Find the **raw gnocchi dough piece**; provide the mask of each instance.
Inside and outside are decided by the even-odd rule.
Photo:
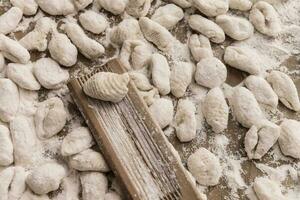
[[[280,133],[280,129],[277,125],[267,121],[267,122],[258,127],[254,125],[247,132],[244,140],[245,150],[247,153],[249,159],[261,159],[268,151],[277,141],[279,137]]]
[[[268,3],[264,1],[260,1],[256,3],[255,3],[252,8],[249,15],[249,19],[250,21],[258,31],[266,35],[270,36],[274,36],[278,35],[281,30],[280,20],[278,15],[273,6]]]
[[[83,10],[94,1],[92,0],[73,0],[73,4],[74,4],[77,10],[78,11]]]
[[[251,9],[252,5],[252,1],[248,0],[229,0],[229,7],[230,9],[234,9],[242,11],[247,11]]]
[[[18,42],[14,40],[13,40],[6,36],[2,34],[0,34],[0,50],[3,56],[9,60],[13,61],[14,62],[24,64],[28,63],[30,59],[30,55],[28,51]]]
[[[262,104],[270,106],[274,108],[276,108],[278,104],[278,97],[268,82],[263,78],[258,76],[251,75],[247,77],[244,82],[246,87],[253,93],[257,101]]]
[[[261,70],[259,66],[254,60],[255,56],[253,50],[245,47],[229,46],[225,49],[224,59],[225,63],[231,66],[242,71],[249,72],[247,73],[252,74],[256,75],[259,74]]]
[[[196,31],[202,34],[208,38],[213,42],[216,43],[220,43],[224,42],[225,38],[225,34],[222,28],[214,22],[208,19],[203,17],[200,15],[191,15],[189,18],[188,23],[191,28]]]
[[[162,55],[158,53],[156,53],[152,55],[151,60],[151,64],[152,72],[151,70],[152,76],[152,81],[154,85],[158,90],[161,95],[168,95],[166,94],[170,93],[170,77],[171,73],[170,72],[170,68],[167,59]]]
[[[153,117],[158,123],[159,125],[162,129],[168,126],[172,121],[174,112],[173,105],[172,101],[168,99],[163,98],[159,98],[158,100],[157,98],[149,108],[149,110]]]
[[[77,61],[77,56],[78,52],[76,47],[71,42],[68,37],[64,34],[60,33],[55,30],[55,31],[52,32],[52,37],[49,43],[48,48],[49,51],[52,58],[58,62],[60,64],[67,67],[73,66]]]
[[[142,68],[148,65],[150,61],[152,52],[148,45],[144,42],[140,40],[125,40],[123,44],[120,55],[120,60],[124,66],[127,70],[133,69],[137,70]]]
[[[151,20],[155,21],[164,27],[169,30],[173,28],[184,16],[184,14],[183,10],[179,7],[173,4],[167,4],[167,5],[159,7],[151,17]]]
[[[275,182],[265,177],[259,177],[254,180],[253,188],[259,200],[284,200],[286,199],[283,195],[281,191],[280,186]]]
[[[63,178],[60,188],[61,188],[61,192],[52,200],[79,200],[79,193],[81,192],[81,188],[80,184],[79,173],[76,171],[74,170],[70,172],[67,177]]]
[[[179,98],[183,96],[184,96],[185,93],[192,80],[194,69],[195,68],[193,64],[188,62],[175,62],[173,66],[171,68],[171,75],[170,80],[171,92],[175,97]]]
[[[247,128],[249,128],[253,125],[258,125],[263,121],[265,120],[265,117],[259,106],[259,105],[253,94],[249,90],[244,87],[238,87],[234,89],[232,97],[228,100],[230,100],[230,104],[232,108],[234,116],[235,116],[237,121],[243,126]]]
[[[57,97],[52,97],[38,104],[37,111],[36,111],[34,120],[35,120],[36,131],[39,138],[43,140],[48,139],[60,132],[63,128],[66,122],[67,116],[67,114],[65,110],[64,105],[61,99]]]
[[[125,40],[131,40],[142,39],[143,37],[143,35],[140,28],[139,23],[136,19],[132,18],[127,18],[122,21],[116,26],[114,26],[111,30],[109,34],[110,41],[115,44],[118,45],[122,45]]]
[[[139,20],[139,24],[141,29],[143,33],[145,38],[149,41],[156,45],[158,49],[159,49],[162,51],[169,51],[175,39],[174,38],[170,32],[167,29],[156,22],[146,17],[141,17]]]
[[[27,175],[27,174],[24,168],[19,166],[15,166],[17,167],[14,167],[14,175],[12,181],[10,185],[10,189],[8,195],[8,200],[17,200],[21,198],[26,188],[26,183],[25,183]]]
[[[14,159],[13,154],[13,145],[12,143],[9,129],[5,126],[4,125],[0,125],[0,166],[8,166],[13,163]]]
[[[153,87],[150,82],[149,80],[144,74],[137,72],[131,71],[133,72],[129,72],[129,73],[131,79],[135,84],[135,85],[139,90],[144,91],[148,91],[152,89],[153,89]]]
[[[10,185],[14,175],[14,167],[9,167],[0,172],[0,200],[8,200],[8,193]]]
[[[188,8],[192,6],[192,4],[193,0],[171,0],[169,1],[181,7],[182,8]]]
[[[114,1],[108,0],[97,0],[101,7],[115,15],[119,15],[124,12],[126,5],[127,1],[125,0],[112,0]]]
[[[267,76],[267,80],[271,85],[274,91],[278,96],[280,101],[288,108],[295,111],[299,111],[300,109],[300,104],[298,96],[298,92],[296,87],[292,80],[289,76],[282,72],[277,71],[273,71]]]
[[[226,81],[227,75],[227,69],[225,65],[218,59],[214,57],[209,57],[201,60],[197,65],[196,71],[195,74],[195,79],[198,84],[204,86],[208,88],[212,88],[217,87],[221,85]]]
[[[246,19],[241,17],[226,15],[220,15],[216,17],[216,23],[222,28],[226,35],[236,40],[244,40],[249,38],[253,35],[254,31],[254,28],[252,24]]]
[[[47,13],[51,15],[67,15],[71,14],[76,13],[76,9],[74,3],[73,5],[73,0],[50,0],[52,1],[46,0],[36,0],[37,3],[42,10]]]
[[[41,58],[35,62],[34,65],[33,70],[34,74],[39,82],[42,86],[48,89],[57,89],[62,87],[66,82],[69,78],[69,74],[67,70],[61,68],[58,63],[53,60],[50,58]]]
[[[209,57],[213,57],[213,53],[212,51],[210,42],[208,38],[201,34],[197,35],[198,34],[194,34],[190,36],[188,44],[190,50],[193,57],[196,62],[198,62],[205,58]]]
[[[31,63],[26,65],[22,64],[13,63],[9,63],[7,66],[6,70],[6,74],[9,79],[13,81],[20,87],[24,89],[31,90],[38,90],[42,87],[41,86],[34,76],[33,73],[33,67]]]
[[[280,126],[281,128],[281,132],[280,136],[278,140],[279,144],[281,150],[284,155],[293,157],[299,159],[300,157],[300,150],[299,152],[300,144],[300,136],[299,134],[300,122],[299,122],[295,120],[288,119],[284,119]]]
[[[149,10],[150,9],[152,0],[128,0],[128,2],[126,8],[126,12],[130,15],[136,18],[138,18],[143,17],[147,15]]]
[[[160,97],[157,88],[154,88],[149,91],[139,91],[139,93],[148,106],[152,105],[156,98],[157,100]]]
[[[106,172],[110,171],[110,169],[103,157],[102,154],[91,149],[88,149],[81,152],[70,157],[68,162],[70,167],[79,171],[95,171]]]
[[[38,103],[38,91],[27,90],[22,88],[19,88],[19,96],[20,102],[18,110],[18,115],[22,115],[30,117],[34,115],[36,112],[36,107]]]
[[[20,44],[28,50],[32,50],[45,51],[47,48],[48,42],[47,37],[49,32],[56,28],[56,24],[55,21],[48,17],[41,17],[36,23],[34,30],[25,35],[24,37],[19,40]]]
[[[224,95],[222,91],[219,87],[218,87],[211,89],[207,94],[204,100],[203,105],[203,114],[207,122],[212,128],[212,129],[215,133],[219,133],[225,130],[226,129],[228,124],[229,108],[226,102]]]
[[[106,30],[106,29],[108,26],[108,22],[106,18],[102,15],[91,10],[87,10],[79,15],[79,20],[84,29],[85,29],[95,34],[99,34]]]
[[[178,138],[180,142],[188,142],[192,140],[196,137],[196,119],[195,114],[196,110],[195,106],[190,100],[186,99],[182,99],[178,101],[177,110],[175,116],[175,127],[177,138]]]
[[[200,12],[209,17],[212,17],[224,14],[228,11],[229,7],[229,3],[228,0],[193,0],[193,6],[199,10]]]
[[[93,200],[91,199],[98,200],[104,200],[104,197],[108,189],[108,181],[105,175],[101,173],[97,172],[84,172],[80,174],[80,177],[82,189],[82,199],[85,200]]]
[[[115,103],[119,102],[127,95],[128,89],[128,84],[130,80],[128,73],[120,74],[113,73],[109,72],[100,72],[96,74],[95,74],[84,83],[83,88],[84,93],[91,97],[95,98],[100,100],[113,102]]]
[[[111,192],[106,193],[104,199],[105,200],[122,200],[121,196],[117,193],[113,191],[109,191]]]
[[[99,57],[103,54],[104,54],[105,50],[103,46],[95,40],[89,38],[78,24],[71,22],[69,22],[65,24],[65,30],[68,36],[75,45],[76,46],[77,46],[80,52],[86,57],[90,59],[95,59]]]
[[[216,156],[206,149],[204,148],[200,148],[190,156],[187,161],[187,165],[189,170],[196,180],[200,185],[208,186],[212,186],[217,185],[222,174],[222,170],[220,165],[219,160]]]
[[[61,154],[64,156],[70,156],[81,152],[91,147],[94,143],[93,137],[92,136],[88,128],[84,127],[79,127],[75,129],[64,138],[62,142],[61,149]]]
[[[33,169],[29,174],[26,179],[26,182],[30,189],[37,194],[42,195],[47,193],[58,189],[60,184],[62,180],[67,174],[67,172],[65,168],[61,165],[56,162],[50,162],[41,165]]]
[[[0,34],[7,34],[14,31],[17,26],[21,20],[23,16],[23,13],[21,9],[17,7],[13,7],[4,13],[5,14],[0,15],[0,25],[1,29],[0,30]]]
[[[14,83],[9,79],[0,78],[0,95],[1,93],[0,100],[0,120],[2,120],[4,122],[8,122],[12,120],[15,116],[17,113],[19,105],[19,93],[17,85]]]
[[[12,120],[9,125],[14,149],[14,155],[15,165],[19,165],[25,167],[34,163],[35,159],[34,154],[35,154],[37,149],[38,149],[38,145],[35,130],[34,123],[32,118],[19,115]]]
[[[36,4],[35,0],[10,0],[10,3],[14,6],[20,8],[24,14],[25,15],[32,15],[36,14],[38,7],[37,2]]]
[[[38,195],[34,194],[31,190],[27,189],[24,193],[20,199],[21,200],[50,200],[48,196],[46,195]]]

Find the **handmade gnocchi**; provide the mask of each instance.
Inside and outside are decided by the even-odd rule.
[[[286,199],[283,195],[281,191],[280,187],[277,183],[273,181],[268,178],[264,177],[259,177],[254,180],[253,188],[259,200],[271,200],[275,199],[278,200],[282,200]]]
[[[9,167],[0,172],[0,183],[1,181],[0,188],[0,200],[7,200],[8,198],[8,193],[10,185],[14,175],[14,167]]]
[[[271,85],[274,91],[278,96],[279,100],[288,108],[293,110],[298,111],[300,110],[300,104],[298,96],[298,92],[296,87],[292,80],[289,76],[284,73],[277,71],[273,71],[267,76],[267,80]]]
[[[152,89],[153,87],[150,82],[146,75],[145,75],[142,73],[137,72],[133,71],[129,73],[131,79],[135,84],[135,85],[139,90],[144,91],[148,91]]]
[[[171,74],[170,81],[171,91],[174,96],[178,98],[184,96],[185,93],[192,80],[194,69],[195,68],[193,64],[188,62],[175,62],[173,66],[171,68]]]
[[[189,170],[196,180],[200,185],[209,186],[217,185],[222,174],[222,171],[219,160],[216,156],[206,149],[204,148],[200,148],[190,156],[187,161],[187,165]]]
[[[127,95],[128,89],[128,84],[130,80],[128,73],[120,74],[113,73],[109,72],[100,72],[94,75],[85,82],[83,86],[83,91],[89,96],[100,100],[113,102],[115,103],[119,102]]]
[[[176,4],[181,7],[184,8],[188,8],[192,6],[193,0],[169,0],[173,3]]]
[[[174,38],[173,36],[166,28],[162,26],[158,23],[146,17],[141,17],[139,20],[139,24],[141,29],[143,33],[145,38],[149,41],[155,44],[157,47],[158,48],[163,51],[167,51],[170,50],[173,40],[174,42]]]
[[[274,108],[276,108],[278,104],[278,97],[270,85],[264,78],[257,76],[251,75],[246,78],[244,82],[246,87],[253,93],[257,101],[262,104],[270,106]]]
[[[26,183],[25,183],[27,175],[27,173],[25,170],[25,168],[19,166],[15,166],[17,167],[14,167],[14,175],[12,180],[10,186],[8,194],[8,198],[9,200],[20,199],[22,196],[26,188]]]
[[[223,131],[227,128],[228,123],[229,109],[222,91],[219,87],[217,87],[210,90],[205,97],[203,104],[203,114],[207,122],[212,128],[212,129],[215,133],[219,133]]]
[[[202,34],[208,38],[213,42],[216,43],[220,43],[224,42],[225,38],[225,34],[221,27],[214,22],[208,19],[203,17],[200,15],[191,15],[188,20],[188,23],[191,28],[196,31]]]
[[[136,18],[138,18],[146,16],[151,6],[151,4],[152,0],[128,0],[128,2],[126,6],[126,12],[130,15]]]
[[[33,193],[30,189],[27,189],[23,194],[21,198],[19,199],[22,200],[50,200],[48,196],[46,195],[37,195]]]
[[[170,68],[167,60],[163,55],[156,53],[152,55],[151,60],[151,65],[152,81],[154,85],[158,90],[161,95],[168,95],[166,94],[170,93]]]
[[[36,14],[38,7],[38,6],[35,0],[10,0],[10,3],[14,6],[19,8],[23,11],[24,15],[32,15]]]
[[[228,0],[193,0],[193,5],[202,13],[209,17],[212,17],[224,14],[228,11],[229,7],[229,3]]]
[[[85,200],[89,200],[93,199],[104,200],[105,193],[107,192],[108,188],[108,181],[105,175],[101,173],[97,172],[84,172],[80,174],[80,179],[82,187],[82,199]]]
[[[214,57],[209,57],[201,60],[197,65],[195,75],[195,79],[198,84],[206,87],[211,88],[217,87],[224,83],[226,81],[227,75],[227,69],[226,67],[221,61]]]
[[[234,9],[242,11],[247,11],[251,9],[252,5],[252,1],[250,0],[229,0],[229,7],[230,9]]]
[[[75,129],[64,138],[62,142],[61,149],[61,154],[64,156],[70,156],[81,152],[91,147],[94,143],[93,137],[92,136],[89,130],[85,127],[79,127]]]
[[[72,0],[50,0],[52,1],[44,0],[36,0],[37,3],[42,10],[47,13],[51,15],[67,15],[75,13],[76,11],[75,5],[74,5]]]
[[[250,21],[258,31],[266,35],[271,36],[276,36],[281,30],[280,20],[278,15],[273,6],[268,3],[264,1],[260,1],[256,3],[255,3],[252,8],[250,12],[249,17]]]
[[[190,100],[186,99],[180,99],[178,103],[176,112],[175,117],[175,127],[177,138],[178,138],[180,142],[188,142],[192,140],[196,137],[196,118],[195,114],[196,110],[195,106]]]
[[[225,50],[224,56],[224,60],[226,64],[230,65],[230,66],[240,70],[243,71],[247,72],[247,73],[256,75],[260,73],[261,71],[260,67],[259,66],[254,60],[255,55],[252,49],[246,48],[247,47],[228,46]]]
[[[209,57],[213,57],[213,53],[212,51],[210,42],[208,38],[201,34],[197,35],[198,34],[194,34],[190,36],[188,44],[190,50],[193,57],[196,62],[198,62],[205,58]]]
[[[162,129],[166,127],[172,122],[174,110],[172,101],[168,99],[164,98],[160,98],[155,100],[154,100],[153,104],[149,107],[150,112],[159,125]]]
[[[124,0],[116,0],[112,1],[108,0],[97,0],[101,7],[115,15],[119,15],[119,14],[123,13],[126,7],[126,2],[128,1]]]
[[[83,28],[95,34],[99,34],[106,30],[106,29],[108,26],[108,22],[106,18],[102,15],[95,12],[91,10],[87,10],[79,15],[79,21]]]
[[[21,9],[17,7],[13,7],[0,16],[0,25],[1,29],[0,30],[0,34],[7,34],[15,30],[15,29],[21,20],[23,16],[23,13]]]
[[[179,7],[173,4],[168,4],[164,6],[158,8],[153,15],[152,14],[151,20],[155,21],[166,28],[168,30],[173,28],[184,16],[183,10]]]
[[[4,125],[0,125],[0,166],[8,166],[13,163],[14,159],[13,154],[13,145],[12,143],[9,129],[5,126]]]

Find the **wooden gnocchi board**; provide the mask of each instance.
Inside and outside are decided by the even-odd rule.
[[[120,178],[132,199],[145,200],[154,200],[158,199],[165,200],[201,200],[200,196],[194,184],[190,181],[189,177],[180,161],[176,157],[170,148],[168,141],[163,132],[150,114],[147,106],[139,95],[134,83],[130,80],[128,94],[121,102],[117,103],[106,102],[91,98],[84,94],[82,87],[85,82],[94,74],[101,71],[109,71],[117,73],[125,73],[124,69],[118,60],[114,60],[105,65],[97,68],[91,74],[71,80],[68,84],[71,94],[98,144],[102,150],[106,159],[116,175]]]

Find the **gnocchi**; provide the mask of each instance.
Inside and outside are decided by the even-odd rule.
[[[224,83],[226,81],[227,75],[227,69],[226,67],[221,61],[214,57],[209,57],[201,60],[197,65],[196,71],[195,74],[195,79],[198,84],[204,86],[208,88],[212,88],[217,87]]]
[[[172,122],[174,111],[173,104],[171,100],[163,98],[159,98],[159,99],[154,100],[153,104],[149,107],[149,110],[152,115],[162,129],[166,127]]]
[[[152,77],[152,81],[154,85],[158,90],[161,95],[168,95],[166,94],[170,93],[170,68],[166,58],[163,55],[156,53],[152,55],[151,60],[151,65],[152,71],[151,69]]]
[[[225,63],[233,67],[242,71],[244,71],[250,74],[257,75],[261,72],[261,70],[258,64],[254,61],[253,57],[255,57],[253,50],[245,47],[229,46],[225,49],[224,58]]]
[[[14,167],[14,175],[12,181],[10,185],[10,189],[8,193],[8,198],[9,200],[20,199],[24,192],[26,188],[26,183],[25,183],[27,175],[27,173],[23,167],[17,166],[18,167]]]
[[[11,63],[7,65],[6,73],[7,77],[13,81],[20,87],[24,89],[31,90],[38,90],[42,87],[41,86],[34,76],[33,73],[33,67],[31,63],[29,64],[24,65],[24,64]]]
[[[203,104],[203,114],[207,122],[212,128],[212,129],[215,133],[219,133],[223,131],[227,128],[228,123],[229,109],[222,91],[219,87],[217,87],[210,90],[205,97]]]
[[[37,194],[41,195],[46,194],[51,191],[57,190],[62,180],[67,174],[67,172],[65,168],[61,165],[56,162],[48,162],[37,167],[30,172],[26,179],[26,182],[30,189]]]
[[[14,167],[9,167],[0,172],[0,183],[1,181],[0,188],[0,200],[7,200],[8,198],[8,193],[10,185],[14,175]]]
[[[69,74],[67,70],[61,68],[58,63],[53,60],[50,58],[41,58],[35,62],[33,68],[34,75],[42,86],[48,89],[57,89],[62,87],[65,82],[69,79]]]
[[[280,128],[276,125],[270,122],[267,122],[262,125],[257,127],[258,126],[253,125],[247,132],[244,140],[245,150],[247,153],[249,159],[261,159],[268,151],[277,141],[280,135]]]
[[[19,100],[19,93],[17,85],[15,84],[9,79],[0,78],[0,95],[1,93],[0,100],[0,120],[7,122],[11,121],[16,115],[17,113],[20,101]]]
[[[278,97],[270,85],[264,78],[257,76],[251,75],[246,78],[244,82],[246,87],[253,93],[257,101],[262,104],[270,106],[274,108],[276,108],[278,104]]]
[[[14,159],[13,154],[13,146],[11,138],[9,129],[5,126],[4,125],[0,125],[0,166],[8,166],[13,163]]]
[[[267,80],[271,85],[274,91],[278,96],[280,101],[288,108],[295,111],[299,111],[300,109],[300,104],[298,96],[298,92],[296,87],[292,80],[289,76],[284,73],[277,71],[273,71],[267,76]]]
[[[258,31],[266,35],[270,36],[274,36],[278,35],[281,30],[280,20],[278,15],[273,6],[268,3],[264,1],[260,1],[256,3],[255,3],[252,8],[250,12],[249,17],[250,21]]]
[[[229,0],[229,7],[230,9],[234,9],[242,11],[247,11],[251,9],[252,5],[252,1],[250,0]]]
[[[169,0],[173,3],[176,4],[182,8],[188,8],[192,6],[193,0]]]
[[[132,71],[134,72],[129,72],[130,77],[133,82],[135,83],[135,85],[139,90],[144,91],[148,91],[152,89],[153,89],[153,87],[150,82],[148,78],[143,74],[138,72],[136,72]]]
[[[50,0],[52,1],[44,0],[36,0],[37,3],[42,10],[47,13],[51,15],[67,15],[75,13],[76,11],[75,5],[74,5],[72,0]]]
[[[38,5],[35,0],[10,0],[10,3],[14,6],[19,8],[23,11],[24,15],[32,15],[36,14],[38,7]]]
[[[206,149],[204,148],[199,148],[198,150],[191,155],[190,156],[187,161],[187,165],[189,170],[196,180],[200,185],[208,186],[212,186],[217,185],[222,174],[222,171],[219,160],[216,156]]]
[[[154,88],[148,91],[139,91],[139,94],[143,99],[148,106],[152,105],[154,101],[160,97],[157,88]]]
[[[95,34],[99,34],[106,30],[106,29],[108,26],[108,22],[106,18],[102,15],[95,12],[91,10],[88,10],[83,13],[79,15],[79,21],[83,27],[85,29]]]
[[[281,127],[281,131],[280,136],[278,140],[279,144],[281,150],[284,155],[293,157],[299,159],[300,157],[300,150],[299,152],[300,138],[298,132],[298,131],[300,127],[300,122],[299,122],[295,120],[288,119],[284,119],[280,126]]]
[[[106,172],[110,171],[110,170],[107,164],[102,155],[102,154],[91,149],[88,149],[81,152],[70,157],[68,162],[70,167],[79,171],[95,171]]]
[[[229,7],[229,3],[228,0],[193,0],[193,4],[200,12],[209,17],[212,17],[224,14],[228,11]]]
[[[249,38],[253,35],[254,31],[254,28],[252,24],[247,20],[245,18],[227,15],[220,15],[216,17],[216,23],[222,28],[226,35],[236,40],[244,40]]]
[[[194,69],[195,68],[193,64],[189,62],[175,62],[173,66],[171,68],[171,73],[170,82],[171,92],[175,97],[179,98],[183,96],[184,96],[185,93],[192,80]]]
[[[196,118],[195,114],[196,110],[195,106],[190,100],[186,99],[180,99],[178,103],[176,112],[175,117],[175,127],[177,138],[178,138],[180,142],[188,142],[192,140],[196,137]]]
[[[108,189],[108,181],[106,177],[106,176],[101,173],[97,172],[84,172],[80,174],[80,179],[82,187],[82,199],[85,200],[97,199],[98,200],[104,200],[104,197]]]
[[[48,139],[53,136],[60,132],[63,128],[66,122],[67,115],[65,109],[64,110],[64,105],[60,98],[56,97],[54,97],[46,100],[45,101],[38,104],[34,119],[35,123],[36,129],[37,134],[40,139]]]
[[[89,148],[93,145],[94,145],[94,141],[92,136],[89,130],[85,127],[79,127],[75,129],[64,138],[62,142],[61,149],[61,154],[64,156],[70,156],[81,152]]]
[[[208,38],[213,42],[216,43],[220,43],[224,42],[225,38],[225,34],[221,27],[214,22],[208,19],[203,17],[200,15],[191,15],[188,20],[188,23],[191,28],[196,31],[202,34]]]
[[[155,44],[157,47],[158,48],[163,51],[167,51],[171,49],[172,43],[174,40],[173,36],[166,28],[162,26],[158,23],[146,17],[141,17],[139,20],[139,24],[143,33],[145,38],[149,41]]]
[[[128,2],[126,8],[126,12],[130,15],[136,18],[138,18],[146,16],[151,6],[151,4],[152,0],[128,0]]]
[[[259,106],[259,105],[255,97],[249,90],[244,87],[237,87],[236,89],[235,87],[233,94],[229,100],[230,100],[230,104],[233,112],[233,114],[236,118],[237,121],[243,126],[247,128],[249,128],[253,125],[258,125],[263,121],[265,120],[265,117]]]
[[[22,200],[50,200],[48,196],[46,195],[38,195],[34,194],[31,190],[27,189],[23,194],[21,198],[19,199]]]
[[[281,191],[280,186],[275,182],[265,177],[259,177],[254,180],[253,188],[259,200],[271,200],[275,199],[278,200],[282,200],[286,199],[283,195]]]
[[[64,27],[64,29],[66,33],[71,40],[79,50],[86,58],[93,59],[100,57],[103,53],[104,55],[105,50],[103,46],[95,40],[92,39],[87,36],[80,26],[76,23],[71,22],[67,22]]]
[[[126,7],[126,0],[116,0],[112,1],[108,0],[97,0],[101,7],[115,15],[119,15],[119,14],[123,13]]]
[[[190,50],[193,57],[196,62],[198,62],[205,58],[209,57],[213,57],[213,53],[212,51],[210,42],[208,38],[201,34],[197,35],[198,34],[194,34],[190,36],[188,44]]]
[[[113,102],[115,103],[119,102],[127,95],[128,89],[128,84],[130,80],[128,73],[121,74],[117,74],[109,72],[100,72],[96,74],[95,74],[84,83],[83,88],[84,93],[91,97],[95,98],[100,100]]]
[[[164,6],[158,8],[153,15],[152,14],[151,20],[155,21],[167,29],[172,29],[184,16],[183,10],[179,7],[173,4],[168,4]]]
[[[15,29],[21,20],[23,16],[23,13],[21,9],[17,7],[13,7],[0,16],[0,25],[1,29],[0,30],[0,34],[7,34],[15,30]]]

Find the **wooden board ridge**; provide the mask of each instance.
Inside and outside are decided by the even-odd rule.
[[[94,74],[101,71],[109,71],[117,73],[124,73],[125,71],[119,61],[115,59],[103,66],[99,67],[94,71],[88,75],[71,80],[68,84],[71,94],[76,104],[86,121],[93,135],[103,152],[104,156],[116,175],[120,178],[126,188],[132,199],[145,200],[175,200],[179,199],[186,200],[201,200],[200,195],[183,166],[180,160],[178,160],[170,148],[169,143],[162,130],[152,117],[147,106],[139,95],[137,89],[131,80],[128,86],[129,91],[126,97],[120,103],[112,103],[98,100],[91,98],[84,94],[82,87],[86,80]]]

